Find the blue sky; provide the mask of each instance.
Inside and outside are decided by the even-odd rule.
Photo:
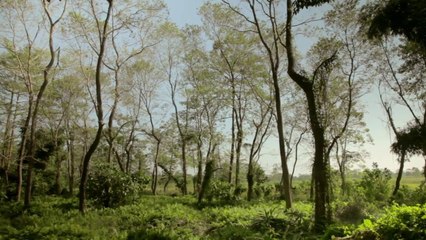
[[[380,167],[386,167],[394,171],[398,168],[398,163],[396,160],[396,156],[390,153],[390,146],[394,138],[389,132],[384,111],[381,107],[379,97],[376,91],[372,91],[371,93],[364,97],[363,102],[366,106],[365,120],[372,136],[374,144],[367,144],[364,148],[370,155],[365,161],[366,167],[371,167],[373,162],[378,162]],[[169,10],[171,21],[176,23],[180,28],[188,24],[201,24],[201,20],[197,13],[199,8],[207,0],[165,0]],[[270,171],[273,165],[280,163],[279,158],[278,145],[277,141],[273,140],[265,147],[263,160],[260,164]],[[395,119],[399,126],[404,126],[409,116],[407,112],[401,109],[396,108],[395,113]],[[406,170],[414,166],[420,168],[424,165],[424,161],[419,157],[410,159],[412,160],[406,166]],[[310,168],[310,163],[306,163],[301,163],[300,168],[306,170]],[[306,46],[300,46],[298,47],[309,48]],[[220,2],[217,0],[211,0],[215,2]]]
[[[179,26],[182,27],[186,25],[184,24],[201,24],[201,20],[199,16],[197,15],[198,9],[205,1],[203,0],[165,0],[165,1],[168,6],[168,7],[170,14],[170,20],[174,22]]]

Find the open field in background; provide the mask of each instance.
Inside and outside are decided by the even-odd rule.
[[[403,176],[403,178],[401,180],[401,184],[404,185],[408,186],[410,188],[417,188],[421,183],[425,181],[424,177],[422,176]],[[391,181],[394,185],[396,179],[394,176]]]

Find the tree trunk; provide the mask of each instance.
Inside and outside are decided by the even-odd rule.
[[[396,180],[395,187],[392,194],[394,197],[397,194],[400,187],[400,184],[402,177],[404,169],[405,159],[406,155],[406,151],[404,149],[400,154],[400,165],[398,173]]]
[[[235,98],[233,95],[232,104],[233,106],[232,111],[232,115],[231,122],[232,120],[231,131],[231,148],[230,157],[229,168],[228,179],[228,183],[232,183],[233,166],[234,162],[235,143],[235,138],[236,140],[235,133]],[[235,91],[234,89],[233,91]]]
[[[292,29],[292,19],[294,14],[293,9],[293,4],[291,0],[287,0],[286,43],[288,66],[288,73],[292,80],[304,91],[307,100],[310,123],[313,134],[315,146],[315,151],[313,167],[313,172],[315,207],[314,213],[315,225],[314,227],[316,231],[323,232],[326,226],[330,221],[329,216],[330,211],[328,210],[330,206],[329,203],[329,177],[328,166],[324,156],[325,147],[324,130],[320,123],[318,115],[313,84],[308,78],[296,72],[296,64],[294,55]]]
[[[241,126],[238,126],[242,123],[238,124],[237,125],[237,136],[236,141],[237,139],[236,154],[236,158],[235,177],[235,187],[238,187],[239,185],[239,177],[240,165],[241,151],[242,147],[243,133],[241,129]]]
[[[24,125],[21,129],[22,129],[22,132],[21,141],[18,153],[18,159],[19,161],[17,169],[18,174],[18,178],[16,198],[17,201],[20,201],[21,197],[22,190],[23,176],[23,162],[25,155],[25,151],[27,143],[28,137],[28,130],[31,119],[31,116],[33,104],[33,98],[32,94],[30,94],[28,102],[28,110],[26,119]]]
[[[61,156],[58,155],[60,154],[57,154],[56,158],[56,166],[55,183],[55,193],[59,195],[61,194],[61,180],[60,182],[61,174],[61,169],[62,161]]]
[[[280,155],[282,171],[282,176],[283,190],[284,198],[286,202],[286,208],[292,208],[292,196],[290,182],[290,176],[288,167],[287,162],[287,157],[285,145],[285,141],[283,125],[283,121],[281,107],[281,98],[277,73],[273,73],[274,87],[274,94],[276,110],[277,115],[276,118],[277,127],[278,131],[279,143]]]
[[[68,169],[68,189],[70,196],[73,196],[74,190],[74,180],[75,162],[74,143],[74,134],[68,130],[69,132],[69,139],[67,140],[68,160],[68,165],[67,163]],[[67,128],[70,129],[69,124],[67,121]]]
[[[81,213],[85,213],[86,207],[86,189],[88,177],[89,169],[89,164],[92,156],[95,151],[96,150],[102,136],[103,124],[102,120],[99,120],[98,125],[98,129],[94,140],[90,146],[84,157],[83,162],[82,171],[79,189],[79,210]]]
[[[249,164],[247,176],[248,189],[247,196],[247,201],[251,201],[253,198],[254,179],[253,166],[252,159],[250,159],[249,162]]]
[[[14,96],[15,96],[14,92],[11,92],[10,101],[8,105],[7,106],[6,115],[7,113],[6,121],[4,129],[3,142],[0,157],[0,168],[3,168],[4,170],[8,169],[5,167],[7,166],[9,161],[10,161],[9,156],[9,149],[10,143],[14,141],[13,140],[12,131],[14,123],[12,121],[13,113],[12,109],[13,109],[14,100]]]
[[[346,195],[347,194],[347,190],[346,175],[342,165],[342,169],[341,170],[339,166],[340,171],[341,185],[342,196]]]
[[[315,152],[313,168],[314,187],[315,209],[315,229],[318,231],[324,231],[326,225],[330,222],[329,215],[330,211],[328,210],[330,206],[329,191],[329,177],[328,164],[326,160],[324,155],[325,143],[324,134],[324,130],[321,126],[318,119],[313,90],[311,92],[307,92],[309,115],[311,123],[311,127],[313,132],[315,144]]]
[[[186,150],[186,140],[183,140],[181,144],[182,164],[183,177],[182,190],[183,195],[186,195],[187,193],[187,167]]]
[[[154,164],[152,174],[151,190],[153,195],[156,195],[157,188],[158,182],[158,158],[159,154],[160,142],[161,141],[157,140],[156,148],[156,152],[154,158]]]
[[[104,124],[103,121],[102,96],[101,77],[101,72],[103,63],[103,59],[107,37],[107,30],[109,19],[111,15],[113,3],[113,0],[108,0],[109,7],[108,5],[107,15],[103,25],[103,30],[100,34],[100,49],[97,61],[95,80],[96,80],[96,113],[98,121],[98,127],[96,135],[94,140],[90,146],[84,157],[83,164],[82,173],[79,190],[79,211],[84,214],[86,207],[86,188],[88,176],[89,168],[89,164],[92,156],[99,144],[100,140],[102,136],[102,132]]]
[[[6,124],[4,132],[4,140],[0,156],[1,160],[2,159],[0,167],[4,172],[4,177],[6,190],[9,185],[9,176],[8,174],[12,158],[13,152],[14,141],[15,129],[15,125],[17,114],[18,108],[19,94],[17,94],[16,101],[14,104],[15,97],[15,93],[11,92],[10,102],[7,111],[7,117]],[[13,111],[13,106],[15,108]]]
[[[199,195],[202,187],[203,172],[202,174],[203,168],[203,163],[202,146],[201,139],[199,139],[197,145],[197,155],[198,160],[197,173],[197,178],[196,182],[197,188],[197,192]]]

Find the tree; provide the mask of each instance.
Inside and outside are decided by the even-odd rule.
[[[157,124],[156,125],[157,120],[156,118],[160,116],[154,116],[155,103],[158,90],[161,85],[161,80],[159,80],[157,71],[153,65],[146,61],[138,61],[134,66],[135,70],[135,74],[138,76],[136,80],[136,87],[138,90],[138,97],[143,106],[145,111],[148,116],[148,121],[149,129],[143,129],[141,130],[155,141],[155,146],[153,151],[153,165],[151,183],[151,189],[153,194],[156,195],[157,191],[158,177],[158,164],[160,151],[160,147],[162,140],[162,135]]]
[[[252,143],[248,144],[250,148],[249,153],[248,159],[249,159],[248,165],[247,180],[248,185],[247,198],[248,201],[251,201],[253,197],[253,189],[255,181],[255,166],[257,163],[260,156],[261,150],[263,145],[268,138],[270,133],[270,128],[273,116],[273,101],[272,94],[269,95],[264,93],[261,89],[254,87],[253,92],[254,92],[253,96],[256,98],[259,110],[255,113],[260,115],[257,120],[257,122],[254,118],[252,124],[255,130],[253,134]]]
[[[188,27],[186,30],[189,34],[181,33],[174,24],[166,24],[162,30],[166,32],[168,36],[166,48],[165,59],[161,60],[165,70],[166,78],[170,88],[170,93],[171,101],[173,106],[175,123],[177,128],[180,140],[180,150],[182,166],[183,181],[181,187],[182,192],[185,196],[187,193],[187,148],[190,138],[188,134],[188,107],[186,103],[184,107],[187,109],[179,112],[177,98],[179,98],[179,92],[184,88],[185,84],[180,77],[179,72],[179,61],[182,60],[182,49],[177,45],[182,44],[185,46],[185,34],[189,36],[189,38],[193,37],[198,39],[200,33],[199,29]],[[194,47],[198,46],[197,41]],[[187,40],[193,40],[191,39],[186,39]]]
[[[18,169],[17,200],[20,200],[23,177],[23,167],[24,159],[28,164],[26,180],[25,199],[25,206],[29,208],[31,197],[31,189],[33,177],[33,166],[37,160],[35,157],[36,145],[36,140],[35,135],[37,130],[38,114],[41,104],[42,99],[48,85],[53,78],[50,72],[52,69],[56,59],[56,51],[54,48],[54,35],[55,27],[64,15],[67,1],[63,3],[53,3],[43,0],[40,6],[34,5],[26,1],[17,2],[11,1],[5,2],[3,8],[5,14],[9,22],[10,34],[8,34],[9,39],[3,41],[3,46],[12,56],[18,65],[17,72],[20,78],[24,80],[28,99],[27,115],[24,123],[18,157]],[[44,52],[40,49],[36,49],[35,43],[41,32],[41,27],[44,21],[43,16],[47,22],[47,37],[49,56],[46,65],[42,67],[42,62],[36,60],[35,55]],[[40,7],[41,15],[29,16],[25,13],[30,9],[36,9]],[[55,19],[50,11],[53,5],[59,5],[59,11]],[[34,31],[31,31],[29,26],[30,22],[35,22],[38,28]],[[24,43],[18,41],[20,34],[24,38]],[[41,81],[40,87],[36,86],[36,81]],[[37,62],[37,65],[32,63],[33,61]]]
[[[211,60],[214,67],[219,74],[223,74],[226,80],[225,84],[230,87],[229,97],[230,101],[231,119],[231,143],[228,178],[228,182],[232,183],[233,168],[235,159],[235,186],[238,187],[240,178],[240,164],[241,154],[244,137],[244,128],[246,117],[246,113],[248,102],[246,85],[250,78],[246,71],[249,69],[244,67],[250,61],[250,65],[254,66],[257,63],[251,62],[252,58],[250,55],[256,52],[255,45],[252,37],[243,32],[236,32],[235,29],[241,29],[246,23],[240,19],[228,8],[219,4],[212,4],[206,3],[200,10],[203,20],[205,31],[210,39],[214,42],[211,54]]]
[[[281,64],[282,52],[282,40],[283,30],[279,22],[280,18],[277,14],[276,9],[278,2],[272,1],[263,1],[249,0],[245,2],[249,9],[247,11],[249,12],[250,16],[245,15],[244,12],[231,5],[229,1],[222,0],[231,10],[245,19],[254,28],[249,31],[253,31],[257,34],[262,46],[266,52],[267,59],[271,73],[271,77],[273,81],[274,91],[274,96],[276,116],[276,121],[279,143],[283,181],[283,190],[286,203],[286,208],[292,208],[292,200],[290,184],[290,176],[288,167],[284,131],[284,124],[281,103],[281,91],[279,81],[279,73]],[[266,22],[262,22],[262,18],[258,15],[262,15],[266,18]]]
[[[79,208],[80,212],[84,213],[86,209],[86,190],[90,161],[99,144],[102,137],[102,132],[104,125],[103,119],[104,115],[103,111],[102,90],[102,75],[103,60],[106,48],[106,44],[108,37],[111,32],[108,29],[110,18],[111,18],[114,0],[107,0],[106,13],[102,22],[99,18],[100,16],[99,10],[93,0],[88,3],[89,16],[83,16],[81,12],[74,12],[72,15],[74,23],[82,30],[84,39],[92,39],[90,33],[85,30],[93,26],[87,25],[92,23],[92,18],[96,25],[98,42],[96,43],[89,40],[88,43],[96,55],[95,81],[96,89],[96,96],[93,102],[96,112],[97,122],[98,120],[96,135],[89,147],[85,153],[82,165],[82,171],[79,189]],[[100,7],[104,7],[102,4]]]
[[[393,93],[400,104],[409,111],[412,117],[411,123],[403,130],[398,130],[393,121],[389,100],[385,100],[381,97],[382,103],[387,114],[390,125],[396,137],[396,140],[392,147],[393,151],[399,154],[400,169],[395,186],[394,194],[397,193],[402,175],[404,163],[408,148],[411,148],[413,154],[421,153],[426,157],[426,148],[424,144],[425,135],[421,135],[426,124],[426,86],[424,83],[424,77],[426,66],[426,30],[425,25],[426,19],[423,13],[426,8],[424,1],[408,0],[409,1],[390,0],[385,2],[375,2],[366,6],[363,10],[363,24],[367,26],[368,30],[366,35],[380,48],[382,63],[381,72],[379,73],[380,83],[379,88],[385,87]],[[398,40],[388,37],[391,35],[396,35],[405,37],[406,41],[396,46]],[[416,139],[419,144],[415,144],[406,139]],[[424,174],[426,179],[426,163]]]
[[[126,171],[126,166],[123,165],[120,155],[115,153],[114,143],[119,133],[113,130],[116,112],[118,110],[122,93],[125,89],[119,84],[123,82],[125,76],[122,72],[124,67],[131,61],[145,52],[148,48],[152,47],[158,43],[152,36],[156,30],[153,21],[161,22],[164,6],[161,2],[158,4],[151,4],[147,2],[129,2],[126,4],[120,4],[113,9],[113,13],[111,17],[111,31],[110,38],[113,51],[113,56],[103,61],[106,67],[114,72],[114,90],[113,101],[108,120],[106,135],[106,139],[109,145],[108,152],[108,162],[112,161],[110,156],[114,155],[122,171]],[[128,12],[129,8],[134,11]]]
[[[379,1],[367,6],[370,16],[372,16],[371,22],[368,29],[368,36],[371,38],[380,38],[390,34],[403,36],[409,41],[420,45],[424,54],[426,54],[426,18],[424,13],[426,10],[426,3],[421,0],[389,0],[387,1]]]

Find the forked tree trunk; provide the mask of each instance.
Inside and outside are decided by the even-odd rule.
[[[329,178],[328,165],[324,157],[325,146],[324,129],[321,125],[319,120],[312,81],[296,72],[295,68],[296,64],[294,55],[292,29],[292,19],[294,14],[293,9],[293,3],[291,0],[287,0],[286,43],[288,66],[288,73],[292,80],[304,91],[307,100],[310,123],[313,134],[315,147],[315,151],[313,167],[314,196],[315,202],[314,218],[315,230],[320,232],[324,231],[325,227],[330,221],[328,208],[330,207],[329,200]]]

